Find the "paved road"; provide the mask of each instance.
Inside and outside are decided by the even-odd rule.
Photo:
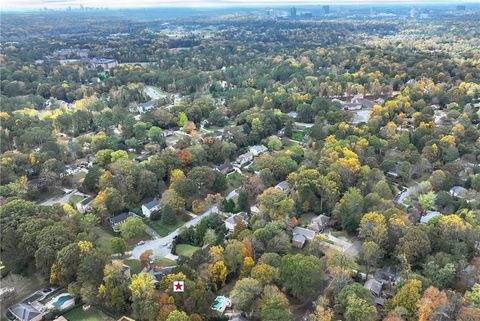
[[[415,194],[419,192],[421,188],[419,184],[418,184],[411,186],[406,188],[406,189],[395,196],[394,201],[400,204],[407,206],[408,204],[405,203],[405,201],[410,195]]]
[[[151,249],[153,252],[153,256],[159,256],[163,257],[169,254],[171,250],[169,247],[176,236],[180,233],[180,229],[189,227],[198,224],[202,218],[209,215],[210,213],[218,211],[218,204],[216,204],[210,208],[200,215],[187,222],[182,226],[178,228],[167,236],[148,241],[141,245],[137,245],[131,252],[131,258],[139,259],[140,255],[146,250]]]

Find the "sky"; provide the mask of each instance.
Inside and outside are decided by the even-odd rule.
[[[68,7],[77,8],[81,5],[88,7],[106,7],[110,8],[137,7],[213,7],[246,6],[251,5],[260,6],[287,5],[328,4],[350,4],[393,3],[398,4],[402,3],[407,4],[436,3],[441,3],[456,2],[458,1],[444,0],[418,1],[412,0],[259,0],[255,1],[249,0],[2,0],[1,9],[28,9],[51,8],[64,8]]]

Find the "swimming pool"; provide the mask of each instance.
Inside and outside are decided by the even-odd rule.
[[[64,295],[58,296],[56,301],[52,302],[53,305],[57,307],[61,307],[64,303],[73,298],[70,294],[66,294]]]
[[[215,300],[215,302],[213,306],[213,308],[217,310],[221,309],[222,305],[223,305],[223,301],[224,297],[222,296],[217,296]]]

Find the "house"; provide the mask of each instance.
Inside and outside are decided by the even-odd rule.
[[[435,217],[442,215],[440,212],[436,211],[428,211],[426,215],[422,216],[419,223],[426,224],[432,219]]]
[[[287,116],[294,118],[292,119],[296,119],[298,117],[298,113],[293,111],[286,114],[289,115]]]
[[[254,214],[256,214],[260,213],[260,210],[257,205],[254,205],[250,207],[250,212]]]
[[[16,320],[21,321],[39,321],[43,319],[42,313],[28,303],[21,302],[10,307],[8,310],[15,318]]]
[[[269,150],[268,149],[266,146],[262,145],[254,145],[249,148],[249,152],[253,154],[255,156],[257,156]]]
[[[274,187],[277,189],[282,191],[287,194],[290,194],[292,191],[290,186],[287,181],[283,181],[279,183]]]
[[[172,130],[163,130],[161,133],[162,136],[165,137],[169,137],[174,135],[174,131]]]
[[[132,212],[127,212],[129,213],[123,213],[119,215],[113,217],[109,219],[110,225],[111,223],[112,229],[116,232],[120,232],[120,224],[124,223],[129,217],[138,217],[138,215]]]
[[[176,266],[167,266],[169,267],[164,267],[159,269],[154,267],[149,270],[148,269],[148,273],[154,277],[154,283],[157,284],[161,281],[164,276],[168,274],[171,274],[173,270]]]
[[[222,164],[214,167],[214,169],[226,175],[234,171],[235,170],[232,164],[228,163],[230,164]]]
[[[46,299],[54,292],[55,292],[56,288],[51,287],[40,290],[33,293],[29,296],[18,303],[8,308],[8,312],[18,321],[39,321],[43,319],[43,315],[49,312],[49,308],[42,302]]]
[[[90,196],[88,196],[83,199],[75,204],[76,208],[79,212],[83,214],[90,211],[92,209],[90,204],[91,204],[94,199],[94,197]]]
[[[144,113],[151,110],[152,109],[156,106],[156,102],[154,101],[150,101],[146,102],[137,104],[137,111],[141,113]]]
[[[298,248],[303,248],[307,240],[308,241],[312,241],[316,233],[315,232],[308,229],[303,228],[299,227],[295,227],[293,230],[292,243],[292,245]]]
[[[387,176],[388,176],[395,179],[399,177],[400,175],[400,165],[398,162],[394,167],[387,172]]]
[[[90,60],[90,65],[92,69],[95,69],[99,67],[103,68],[104,70],[111,69],[117,66],[118,66],[118,61],[114,59],[96,58],[94,58]]]
[[[160,200],[156,199],[153,199],[153,200],[147,203],[141,205],[142,212],[144,216],[149,218],[152,213],[160,209],[160,204],[161,204]]]
[[[325,227],[327,227],[330,220],[330,217],[326,216],[323,214],[313,218],[307,228],[313,231],[318,232],[323,231]]]
[[[236,162],[239,166],[241,166],[253,160],[254,154],[250,152],[247,152],[237,157]]]
[[[239,220],[243,221],[243,223],[247,225],[248,223],[248,217],[247,213],[243,212],[241,212],[231,216],[225,220],[225,225],[229,232],[233,232],[236,225],[238,224]]]
[[[465,197],[465,194],[467,191],[468,190],[461,186],[453,186],[450,190],[449,192],[452,197],[456,199],[460,199]]]
[[[371,292],[374,297],[375,300],[374,300],[376,304],[382,306],[385,304],[385,300],[381,297],[382,288],[383,284],[379,281],[374,278],[370,278],[365,282],[364,287],[365,288]]]
[[[131,318],[126,316],[122,316],[121,318],[116,321],[135,321],[135,320]]]

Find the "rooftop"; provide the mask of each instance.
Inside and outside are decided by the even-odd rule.
[[[147,209],[151,209],[156,207],[160,205],[160,200],[156,199],[153,199],[153,200],[149,202],[142,205],[143,207],[144,205]]]

